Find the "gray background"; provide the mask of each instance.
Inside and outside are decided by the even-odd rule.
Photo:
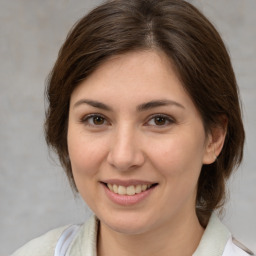
[[[67,33],[75,21],[101,1],[77,0],[0,0],[0,147],[0,256],[7,255],[27,241],[57,226],[75,222],[79,222],[88,217],[90,213],[79,198],[74,198],[64,175],[56,160],[50,158],[43,137],[44,103],[43,93],[45,80],[56,58],[58,50],[65,39]],[[244,164],[239,169],[230,181],[230,200],[227,205],[224,220],[235,236],[256,252],[256,166],[255,162],[256,134],[256,35],[256,0],[203,0],[193,2],[211,19],[220,32],[229,49],[240,88],[244,107],[244,117],[247,135]]]

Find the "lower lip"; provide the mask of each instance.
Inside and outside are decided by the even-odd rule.
[[[115,193],[111,191],[103,184],[102,184],[107,195],[110,200],[115,203],[120,205],[125,206],[134,205],[139,203],[148,197],[154,189],[156,187],[154,186],[140,193],[133,195],[120,195]]]

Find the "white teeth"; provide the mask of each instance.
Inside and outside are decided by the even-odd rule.
[[[145,185],[142,185],[142,191],[145,191],[147,189],[147,185],[143,184]]]
[[[113,187],[111,183],[110,185],[109,182],[107,185],[110,190],[113,191]]]
[[[142,190],[141,185],[136,185],[135,192],[135,193],[139,194],[137,193],[141,193]]]
[[[113,192],[118,193],[118,186],[114,184],[113,187]]]
[[[107,186],[109,189],[110,190],[115,193],[121,195],[133,195],[138,194],[147,190],[148,189],[152,187],[152,183],[151,185],[141,184],[143,185],[135,185],[137,186],[132,185],[127,187],[119,185],[113,184],[108,183]]]
[[[126,193],[129,195],[134,195],[135,193],[135,187],[134,186],[130,186],[126,188]]]
[[[126,188],[123,186],[119,186],[118,189],[118,194],[123,195],[127,194],[126,193]]]

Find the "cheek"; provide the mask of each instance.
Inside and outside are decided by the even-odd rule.
[[[94,200],[96,193],[96,189],[100,167],[104,158],[104,154],[105,150],[104,144],[102,143],[102,139],[95,137],[92,140],[92,136],[89,136],[82,131],[76,131],[70,128],[68,135],[68,143],[69,155],[71,163],[72,171],[77,189],[84,200],[93,210],[94,206]]]
[[[77,176],[90,176],[94,175],[97,171],[97,166],[99,166],[104,156],[106,150],[105,149],[104,144],[101,138],[97,138],[90,136],[83,134],[83,132],[74,132],[71,127],[68,133],[68,145],[69,155],[71,162],[72,169],[74,177]]]
[[[151,148],[150,157],[155,166],[164,176],[168,177],[168,176],[172,177],[185,175],[188,176],[199,175],[201,169],[204,149],[204,141],[201,137],[188,135],[190,133],[184,133],[182,134],[177,134],[176,136],[172,136],[168,139],[163,140],[158,143],[154,142],[150,147]]]

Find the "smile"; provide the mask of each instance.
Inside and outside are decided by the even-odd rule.
[[[100,182],[103,186],[106,196],[114,203],[125,207],[134,205],[138,204],[143,201],[151,195],[155,189],[155,187],[159,185],[158,183],[154,183],[146,181],[132,180],[119,180],[114,179],[110,180],[106,180]]]
[[[108,187],[110,191],[114,192],[116,194],[123,195],[127,195],[131,196],[136,194],[140,194],[140,193],[145,191],[151,188],[155,184],[145,184],[131,185],[127,187],[120,185],[107,183],[107,187]]]

